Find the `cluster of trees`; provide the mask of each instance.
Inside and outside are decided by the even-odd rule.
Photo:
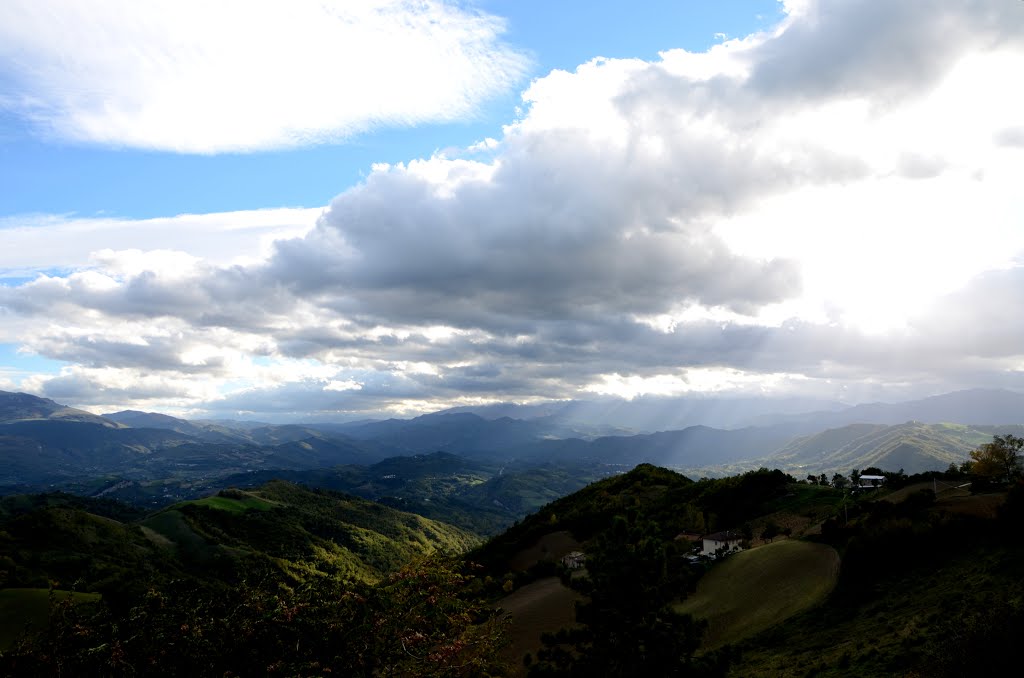
[[[970,453],[971,460],[963,464],[960,470],[971,476],[978,485],[986,485],[1015,482],[1022,478],[1022,449],[1024,449],[1024,438],[1011,435],[995,435],[992,442],[984,444]]]
[[[726,656],[709,654],[699,658],[695,656],[707,623],[673,609],[674,602],[686,596],[695,581],[695,573],[674,563],[678,555],[674,542],[662,538],[658,525],[633,513],[614,517],[610,528],[595,539],[587,560],[588,576],[562,580],[587,598],[576,606],[576,627],[543,636],[544,647],[535,659],[528,654],[525,661],[530,677],[567,676],[608,676],[621,677],[644,676],[724,676],[728,663]]]

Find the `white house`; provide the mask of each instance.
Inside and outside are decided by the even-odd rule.
[[[864,488],[872,488],[877,487],[883,484],[885,480],[885,477],[881,475],[860,475],[858,479],[858,486]]]
[[[744,539],[740,533],[732,531],[721,531],[703,536],[703,547],[700,555],[711,556],[722,550],[726,552],[738,551],[741,550],[740,542]]]

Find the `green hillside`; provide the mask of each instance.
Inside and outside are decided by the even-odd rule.
[[[1017,537],[1024,525],[1024,485],[1018,484],[1009,494],[999,493],[1001,507],[994,518],[991,512],[967,510],[965,503],[976,503],[985,509],[992,504],[993,495],[975,495],[934,502],[929,489],[907,493],[901,502],[867,501],[858,505],[847,526],[830,520],[821,536],[845,553],[837,587],[824,603],[738,644],[730,675],[737,678],[819,676],[933,676],[937,677],[1015,675],[1016,647],[1024,626],[1024,546]]]
[[[823,601],[835,584],[839,569],[839,556],[831,546],[808,542],[787,540],[769,544],[731,556],[701,579],[695,592],[677,607],[678,611],[708,620],[708,630],[703,640],[704,648],[714,648],[737,641],[773,626],[794,615]]]
[[[334,492],[310,489],[282,481],[273,481],[251,491],[225,490],[213,497],[178,504],[148,517],[139,524],[168,539],[179,556],[189,562],[208,562],[218,558],[248,556],[271,559],[300,580],[311,573],[372,581],[420,557],[438,553],[459,554],[474,546],[478,539],[455,527],[359,498]]]
[[[970,493],[970,479],[958,472],[910,478],[893,474],[885,490],[849,496],[834,488],[800,483],[778,470],[761,469],[730,478],[691,480],[667,469],[643,465],[554,500],[482,546],[458,528],[349,495],[277,481],[181,503],[139,520],[110,502],[78,500],[61,494],[0,500],[0,587],[11,589],[58,587],[103,594],[95,604],[63,607],[39,637],[0,654],[0,673],[7,675],[103,674],[122,661],[125,673],[161,672],[178,675],[484,675],[913,676],[998,675],[1024,627],[1024,548],[1016,537],[1024,524],[1024,484]],[[684,531],[710,532],[727,529],[739,532],[755,547],[715,562],[694,562]],[[423,478],[460,468],[453,459],[417,460]],[[585,569],[566,571],[559,556],[576,549],[585,552]],[[762,530],[788,528],[795,538],[757,546]],[[17,628],[41,609],[25,607]]]

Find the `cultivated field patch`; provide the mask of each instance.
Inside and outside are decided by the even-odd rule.
[[[541,646],[541,633],[552,632],[575,624],[575,602],[583,599],[578,593],[564,586],[557,577],[547,577],[524,586],[497,602],[499,606],[511,616],[510,644],[503,653],[516,671],[521,669],[523,655],[527,652],[536,652]]]

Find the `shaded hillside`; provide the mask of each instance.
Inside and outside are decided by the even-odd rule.
[[[222,486],[254,487],[278,478],[312,487],[341,491],[379,502],[395,508],[452,524],[482,536],[496,534],[527,514],[556,499],[579,489],[587,483],[612,473],[607,467],[570,464],[552,464],[536,467],[511,466],[471,459],[443,452],[390,458],[368,466],[351,465],[327,469],[301,470],[265,470],[229,476],[219,481]]]
[[[899,503],[880,501],[859,503],[851,510],[849,522],[829,521],[821,538],[844,552],[838,587],[822,606],[811,610],[740,644],[730,676],[904,676],[966,676],[1015,675],[1018,661],[1016,645],[1024,628],[1023,588],[1024,550],[1018,540],[1007,536],[1019,534],[1024,516],[1024,486],[1016,485],[996,517],[982,517],[974,511],[952,510],[947,502],[935,502],[931,489],[907,493]],[[964,497],[988,506],[990,496]]]
[[[326,433],[320,429],[292,424],[276,425],[254,422],[194,422],[157,413],[125,410],[103,416],[125,426],[135,428],[146,428],[170,430],[187,435],[195,441],[222,443],[248,444],[262,446],[283,446],[292,443],[308,442],[313,445],[332,445],[339,449],[345,449],[353,458],[368,459],[381,457],[379,450],[386,449],[378,445],[361,446],[353,439],[338,433]]]
[[[503,573],[519,552],[530,547],[547,535],[564,530],[583,543],[609,528],[616,516],[631,515],[655,525],[661,537],[670,540],[684,530],[709,531],[736,528],[750,519],[778,510],[778,503],[784,500],[794,479],[779,471],[759,470],[728,478],[693,481],[677,472],[647,464],[641,464],[629,472],[594,482],[582,489],[548,504],[474,552],[473,558]]]
[[[640,463],[687,468],[725,464],[742,460],[764,457],[788,442],[794,435],[793,428],[785,426],[724,430],[701,426],[694,426],[681,430],[631,436],[609,436],[588,440],[573,439],[544,441],[515,450],[522,457],[565,460],[587,460],[630,467]]]
[[[97,591],[119,599],[141,594],[149,582],[163,581],[182,572],[177,565],[149,540],[135,524],[97,515],[82,508],[82,504],[50,499],[41,502],[25,499],[22,508],[35,504],[31,510],[14,510],[0,517],[0,587],[48,587],[55,581],[59,587],[72,588],[81,591]]]
[[[410,420],[400,420],[394,419],[351,426],[317,426],[322,430],[334,430],[360,440],[372,440],[395,449],[402,453],[423,453],[441,450],[471,456],[488,456],[540,440],[551,433],[545,426],[536,422],[511,419],[507,417],[491,420],[469,413],[440,413],[420,416]]]
[[[222,443],[229,442],[251,442],[248,438],[229,429],[198,424],[182,419],[158,413],[129,410],[119,411],[119,412],[104,414],[103,417],[126,427],[135,428],[164,429],[184,434],[199,440]]]
[[[217,443],[201,440],[189,434],[166,428],[117,428],[85,422],[39,419],[0,424],[0,448],[6,463],[0,470],[0,488],[45,488],[52,485],[111,475],[128,480],[152,480],[168,478],[212,478],[260,468],[312,469],[342,464],[365,463],[379,458],[378,454],[348,441],[329,438],[317,432],[310,438],[266,445],[246,442]]]
[[[497,656],[503,625],[467,585],[468,578],[447,559],[426,560],[424,555],[462,552],[474,540],[460,530],[349,496],[307,490],[285,483],[271,483],[254,493],[235,491],[176,506],[137,523],[123,523],[38,498],[11,498],[12,513],[0,517],[0,564],[6,601],[42,597],[42,605],[25,605],[0,619],[0,675],[384,675],[453,676],[469,665],[479,675],[503,675]],[[56,598],[47,611],[46,589],[25,590],[35,582],[45,587],[52,582],[103,595]],[[14,638],[34,620],[28,637]]]

